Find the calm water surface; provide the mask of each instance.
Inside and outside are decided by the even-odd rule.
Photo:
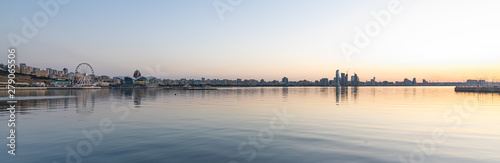
[[[475,162],[500,162],[500,94],[460,93],[454,92],[453,87],[366,87],[339,89],[332,87],[292,87],[288,88],[222,88],[218,90],[194,91],[148,89],[126,89],[18,91],[18,96],[25,96],[19,102],[17,118],[17,156],[7,155],[7,139],[2,139],[1,162],[39,162],[58,163],[82,161],[91,163],[102,162],[285,162],[371,162]],[[0,133],[7,138],[9,113],[3,108],[0,113]],[[5,109],[7,104],[2,98],[1,105]],[[1,97],[6,97],[6,92],[0,92]]]

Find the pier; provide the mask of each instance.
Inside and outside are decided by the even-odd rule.
[[[455,91],[458,92],[483,92],[496,93],[500,93],[500,87],[496,86],[494,87],[490,86],[482,87],[478,87],[462,86],[457,86],[456,88],[455,86]]]

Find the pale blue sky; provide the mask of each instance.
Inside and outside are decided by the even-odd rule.
[[[500,36],[498,20],[500,16],[498,1],[458,1],[444,0],[439,2],[402,0],[401,4],[405,9],[398,15],[393,15],[391,23],[383,29],[360,54],[351,56],[351,61],[347,62],[339,47],[342,42],[352,43],[356,27],[364,28],[367,22],[375,20],[369,13],[386,9],[389,1],[373,1],[365,0],[345,1],[323,0],[244,0],[231,11],[224,14],[224,21],[220,20],[212,4],[214,0],[173,0],[157,1],[108,0],[104,1],[90,0],[75,0],[60,6],[60,10],[28,43],[18,46],[18,61],[42,68],[49,67],[59,69],[66,67],[73,71],[74,67],[81,62],[91,63],[98,75],[131,75],[137,68],[145,75],[154,75],[172,78],[250,78],[272,80],[287,76],[292,80],[308,79],[315,80],[324,77],[332,78],[335,68],[344,71],[357,72],[365,81],[374,76],[381,80],[397,80],[415,77],[431,80],[458,80],[463,78],[500,76],[492,72],[477,74],[470,72],[462,76],[448,75],[462,68],[476,68],[480,71],[491,70],[491,67],[481,67],[478,65],[498,65],[500,57],[498,48],[494,48],[500,41]],[[39,0],[18,1],[14,0],[2,0],[0,4],[0,35],[1,50],[12,46],[8,40],[7,33],[12,32],[20,34],[23,23],[21,19],[24,15],[30,19],[37,11],[43,11],[38,4]],[[160,74],[147,71],[148,67],[155,69],[158,64]]]

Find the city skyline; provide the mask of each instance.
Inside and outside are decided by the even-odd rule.
[[[366,80],[361,80],[359,76],[355,73],[350,76],[348,72],[341,72],[338,68],[332,78],[326,77],[315,79],[304,79],[290,80],[286,75],[282,78],[278,79],[248,78],[243,78],[239,77],[235,78],[216,78],[204,77],[204,76],[196,78],[183,77],[179,78],[171,78],[167,77],[163,78],[148,74],[142,75],[142,72],[138,70],[134,71],[133,75],[124,75],[112,76],[104,74],[93,74],[97,77],[109,80],[114,78],[127,77],[132,77],[137,78],[141,76],[149,76],[164,80],[181,81],[198,81],[198,82],[207,80],[224,81],[238,82],[244,81],[277,82],[281,80],[281,84],[295,83],[306,82],[310,82],[314,85],[327,86],[337,85],[338,86],[356,86],[362,83],[373,85],[398,85],[398,83],[404,85],[417,85],[417,83],[423,84],[434,83],[467,83],[471,86],[470,81],[482,82],[486,83],[488,82],[497,83],[498,81],[493,79],[489,80],[484,78],[472,78],[457,82],[435,81],[424,79],[419,79],[419,82],[415,76],[412,81],[407,76],[402,80],[389,81],[387,80],[377,80],[376,77]],[[75,72],[71,71],[66,67],[61,70],[50,68],[41,68],[32,66],[25,63],[20,63],[15,66],[16,73],[32,75],[39,77],[45,77],[60,80],[71,80],[71,79]],[[5,71],[8,69],[6,64],[0,63],[0,69]],[[162,74],[154,74],[158,76]]]
[[[7,36],[0,39],[1,49],[16,48],[18,52],[18,62],[29,63],[34,66],[60,69],[83,62],[91,63],[97,70],[97,74],[112,76],[121,76],[138,69],[147,74],[147,68],[156,70],[157,65],[164,76],[172,78],[251,78],[273,80],[286,76],[292,80],[331,78],[336,69],[340,69],[344,72],[357,73],[362,81],[370,80],[373,76],[380,80],[395,81],[414,77],[431,81],[462,82],[468,79],[500,79],[496,61],[500,59],[500,51],[495,44],[500,36],[500,25],[494,21],[500,14],[496,8],[500,3],[496,1],[486,1],[471,4],[464,1],[420,1],[416,2],[402,1],[400,6],[401,12],[391,16],[391,22],[380,28],[380,34],[374,37],[369,37],[369,44],[363,48],[358,48],[360,52],[346,57],[340,48],[343,42],[354,46],[354,40],[358,34],[357,29],[363,30],[372,21],[377,22],[377,15],[386,10],[388,2],[381,1],[377,2],[363,0],[344,2],[320,1],[246,1],[234,7],[234,11],[225,13],[223,22],[219,17],[211,1],[202,2],[154,1],[149,3],[112,1],[100,2],[98,6],[92,1],[73,1],[59,6],[57,14],[49,19],[46,26],[38,28],[38,33],[20,46],[12,46],[8,33],[22,34],[25,23],[22,18],[31,19],[34,13],[45,10],[35,1],[4,1],[0,2],[9,16],[0,15],[0,22],[6,26],[0,27],[0,34]],[[93,6],[93,12],[85,9],[89,6]],[[177,15],[183,15],[181,20]]]
[[[243,163],[357,162],[361,163],[412,162],[499,162],[500,86],[500,0],[313,0],[104,0],[0,0],[0,51],[4,52],[0,60],[0,104],[0,117],[4,148],[2,162],[24,163],[29,162],[75,163],[92,162],[210,162]]]

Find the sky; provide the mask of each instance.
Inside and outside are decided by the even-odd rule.
[[[366,0],[309,0],[151,0],[147,1],[131,0],[108,0],[104,1],[90,0],[74,0],[63,4],[55,0],[1,0],[0,5],[0,49],[5,49],[5,57],[0,57],[2,63],[6,63],[9,48],[14,47],[17,51],[17,62],[40,68],[68,69],[72,72],[79,63],[85,62],[91,64],[97,75],[121,76],[132,75],[137,68],[145,77],[149,75],[172,79],[187,78],[252,79],[279,80],[285,76],[292,80],[318,80],[325,77],[332,79],[337,69],[350,74],[357,73],[362,82],[376,77],[377,81],[400,81],[404,78],[433,81],[463,81],[467,79],[482,79],[500,81],[500,20],[500,1],[496,0],[384,0],[380,1]],[[30,35],[23,35],[26,23],[23,19],[31,23],[38,22],[37,33]],[[57,2],[58,11],[50,13],[44,10],[43,3]],[[25,38],[26,42],[16,44],[11,41],[14,35]],[[49,10],[56,9],[52,5]]]

